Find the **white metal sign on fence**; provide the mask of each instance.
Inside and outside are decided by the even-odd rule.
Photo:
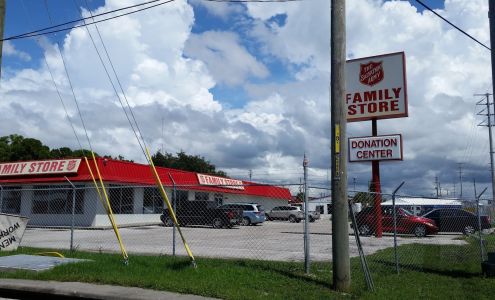
[[[394,53],[370,57],[356,59],[347,61],[346,66],[346,93],[345,100],[347,108],[347,122],[362,121],[376,119],[408,117],[407,98],[406,75],[405,68],[405,56],[403,52]]]
[[[0,213],[0,251],[15,251],[18,247],[24,234],[29,218],[14,215],[4,214]]]
[[[395,135],[388,135],[364,137],[350,138],[348,147],[349,151],[349,161],[352,162],[366,161],[381,160],[402,160],[402,136],[399,134]]]

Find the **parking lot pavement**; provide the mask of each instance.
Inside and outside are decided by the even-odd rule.
[[[241,226],[230,229],[214,229],[210,227],[183,227],[183,232],[193,254],[198,257],[246,258],[268,260],[293,261],[304,261],[304,233],[304,224],[279,221],[271,221],[255,226]],[[120,233],[127,251],[130,255],[134,253],[153,254],[173,254],[173,227],[149,226],[121,228]],[[53,229],[27,228],[21,246],[55,249],[70,249],[70,229]],[[79,250],[111,252],[120,252],[116,237],[113,230],[79,230],[74,230],[74,247]],[[331,221],[327,219],[322,219],[310,224],[310,255],[312,260],[326,261],[331,260],[332,250]],[[398,245],[411,243],[432,244],[461,244],[465,242],[457,239],[458,235],[437,235],[424,238],[415,238],[411,236],[404,236],[398,237]],[[382,249],[393,247],[393,235],[385,235],[381,238],[371,237],[361,237],[364,253],[371,254]],[[349,238],[350,252],[351,256],[359,256],[354,236],[350,234]],[[177,232],[175,247],[177,255],[187,255]]]

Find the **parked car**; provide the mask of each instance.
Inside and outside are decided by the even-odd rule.
[[[182,201],[177,204],[176,211],[176,216],[180,225],[182,226],[193,225],[210,225],[216,228],[231,228],[236,225],[239,225],[242,219],[242,210],[234,208],[215,207],[214,202],[206,201]],[[166,208],[160,217],[165,226],[173,226],[173,222]]]
[[[440,232],[461,232],[465,234],[471,234],[479,230],[478,220],[477,215],[471,212],[462,209],[452,208],[445,209],[435,209],[423,215],[423,216],[434,220],[438,227]],[[484,215],[480,217],[481,225],[481,229],[487,229],[491,228],[490,220],[489,216]]]
[[[433,220],[423,217],[415,216],[404,208],[396,208],[396,217],[397,233],[407,234],[411,233],[418,237],[423,237],[427,235],[435,234],[438,232],[438,228]],[[360,212],[356,214],[356,220],[359,232],[362,235],[372,235],[375,231],[375,214],[374,207],[366,207]],[[382,232],[394,232],[393,219],[393,207],[382,207]]]
[[[305,219],[304,212],[300,206],[277,206],[265,214],[267,220],[288,220],[293,223],[297,222],[298,223]],[[320,219],[320,215],[319,212],[313,211],[308,212],[309,216],[309,222],[313,222],[318,219]]]
[[[225,208],[232,208],[239,209],[243,211],[243,216],[242,220],[240,224],[244,226],[260,224],[265,221],[265,211],[263,206],[256,203],[230,203],[219,206]]]

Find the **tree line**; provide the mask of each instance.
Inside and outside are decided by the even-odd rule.
[[[13,134],[0,137],[0,162],[9,162],[35,160],[48,159],[56,159],[82,157],[85,156],[89,157],[91,152],[86,149],[81,149],[73,150],[68,147],[64,147],[53,149],[45,145],[39,140],[32,138],[26,138],[21,135]],[[201,173],[227,177],[226,173],[220,170],[216,170],[216,167],[203,157],[196,155],[188,155],[182,150],[175,155],[168,153],[162,154],[159,150],[151,157],[155,166],[165,167]],[[107,155],[102,156],[102,157],[131,162],[121,155],[114,157]],[[95,156],[100,157],[96,152]]]

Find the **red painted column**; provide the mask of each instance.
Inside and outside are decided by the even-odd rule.
[[[381,199],[381,189],[380,178],[379,161],[375,160],[376,161],[372,161],[372,184],[374,187],[374,192],[376,193],[374,196],[375,218],[375,229],[376,237],[382,237],[382,222]],[[372,123],[372,136],[377,136],[377,120],[373,118]]]

